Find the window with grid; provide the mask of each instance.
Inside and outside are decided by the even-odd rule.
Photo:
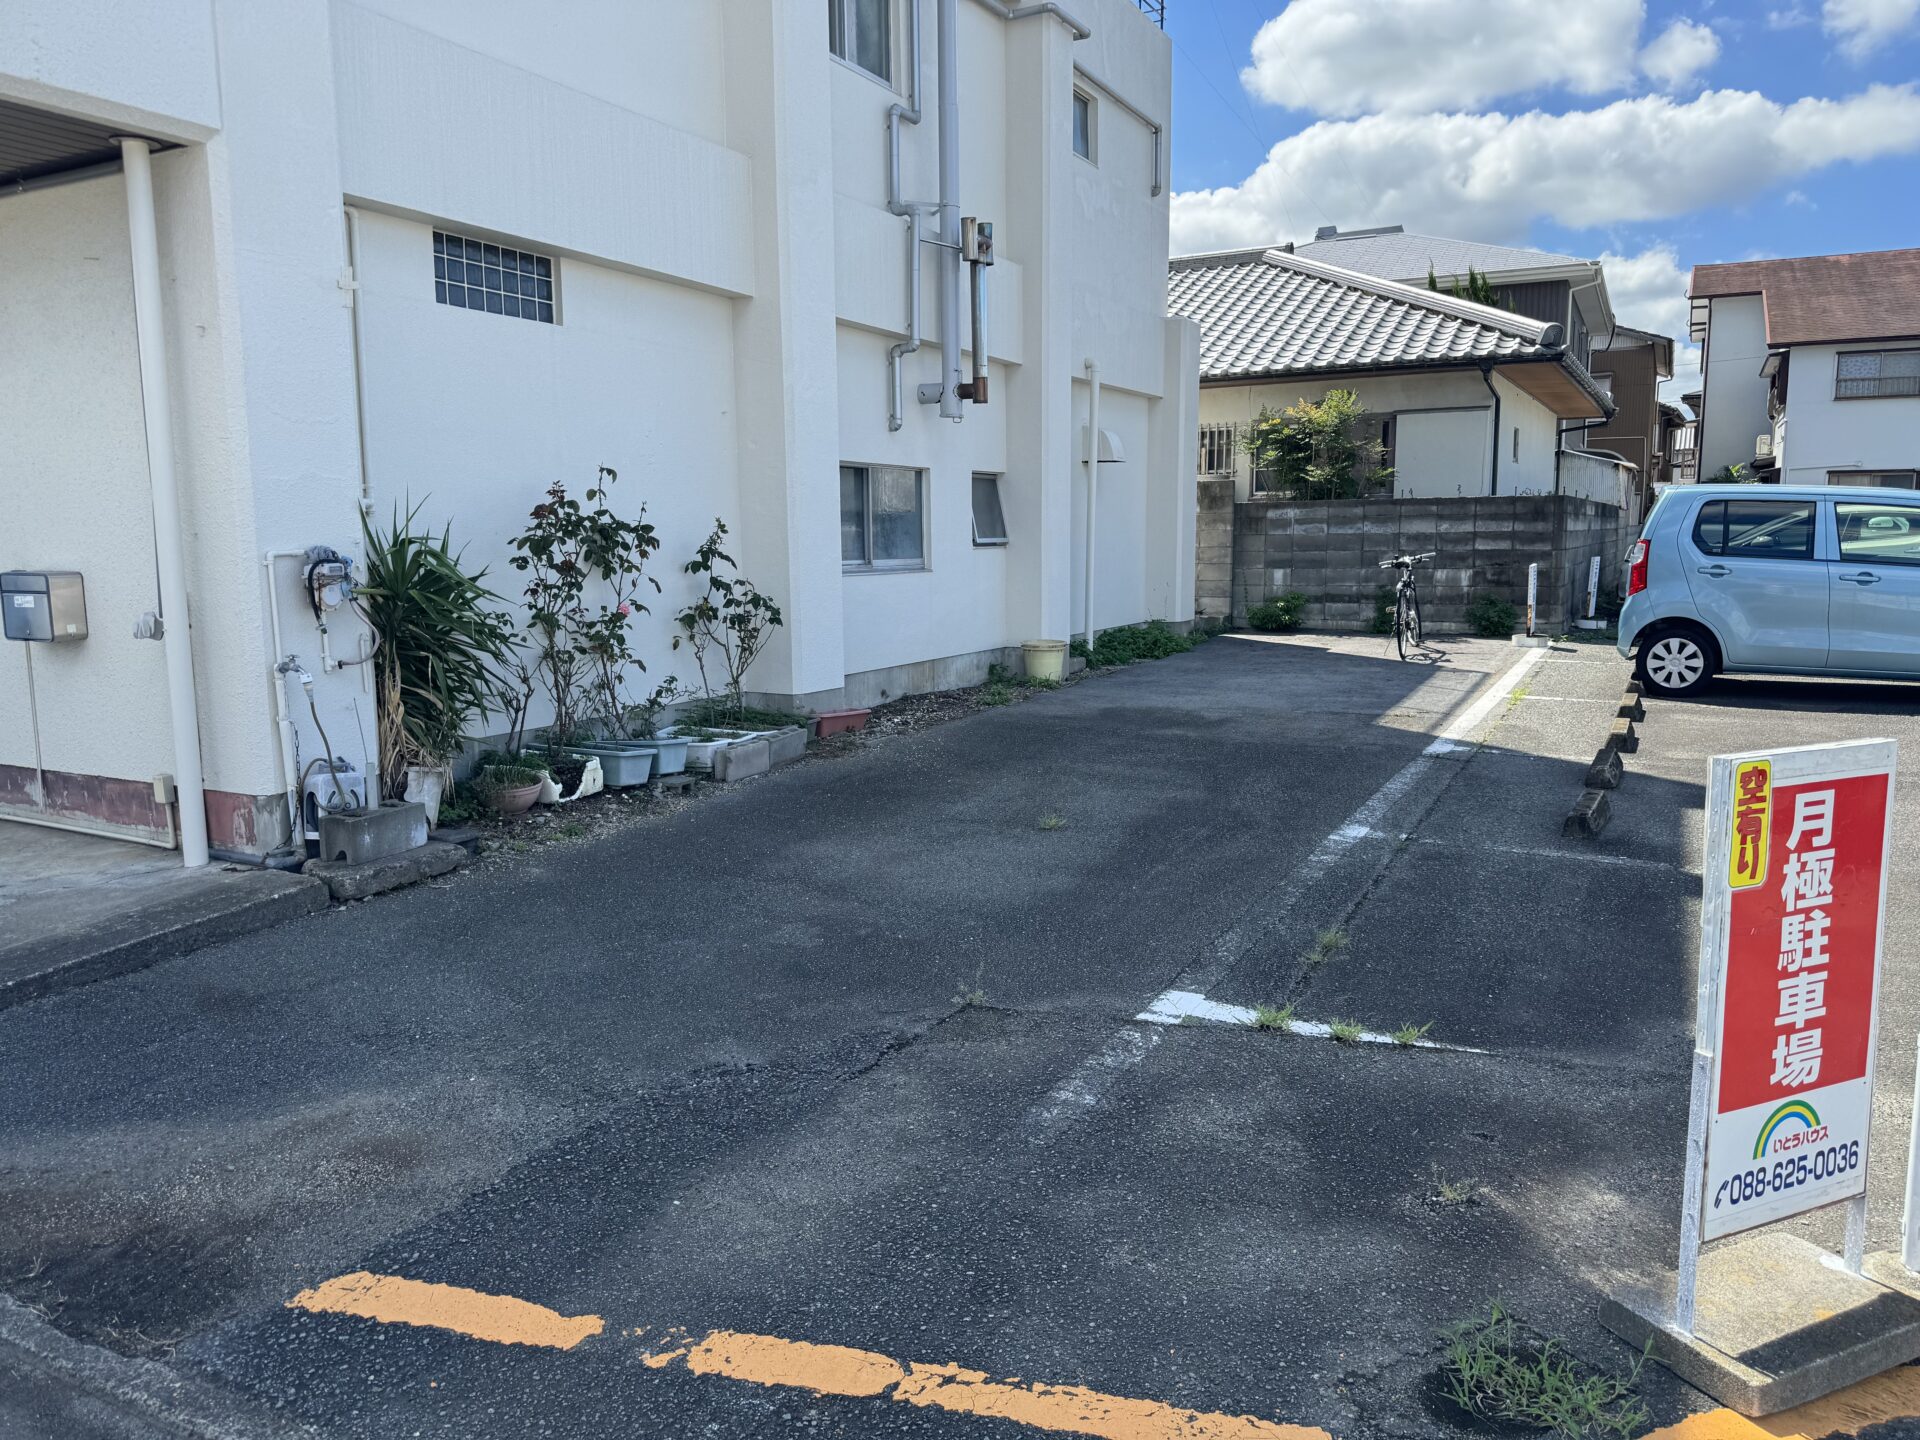
[[[891,85],[893,65],[892,12],[894,0],[827,0],[831,54]]]
[[[915,570],[925,568],[924,471],[887,466],[845,465],[841,467],[841,523],[844,570]]]
[[[1844,352],[1838,356],[1835,399],[1920,396],[1920,350]]]
[[[1202,425],[1199,436],[1199,473],[1209,476],[1232,476],[1236,470],[1236,427],[1231,424]]]
[[[1915,489],[1920,487],[1920,473],[1913,470],[1897,470],[1893,471],[1829,471],[1827,476],[1829,484],[1844,486],[1870,486],[1886,488]]]
[[[433,233],[436,302],[452,306],[547,323],[555,323],[555,296],[552,258],[438,230]]]

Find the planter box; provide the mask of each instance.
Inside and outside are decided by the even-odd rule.
[[[624,788],[645,785],[651,777],[654,763],[654,752],[631,742],[609,742],[579,747],[570,752],[578,757],[597,760],[605,787]],[[585,790],[584,775],[581,789]]]
[[[426,845],[428,825],[425,807],[417,802],[390,802],[373,809],[323,814],[318,822],[320,860],[362,864]]]
[[[816,718],[817,733],[823,737],[864,728],[871,713],[869,707],[819,712]]]
[[[676,734],[678,726],[670,731],[662,732],[662,739],[687,739],[688,745],[685,767],[690,770],[707,771],[714,769],[715,757],[728,747],[750,739],[760,738],[758,732],[723,730],[704,730],[714,739],[697,739]]]

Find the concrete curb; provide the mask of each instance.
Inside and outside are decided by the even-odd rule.
[[[222,1389],[154,1361],[127,1357],[67,1336],[26,1306],[0,1294],[0,1380],[15,1375],[46,1382],[85,1401],[94,1419],[100,1406],[110,1407],[128,1424],[114,1434],[162,1440],[289,1440],[309,1433]]]
[[[306,875],[322,881],[335,901],[358,901],[450,872],[466,863],[470,852],[461,844],[431,840],[420,846],[363,862],[308,860],[303,868]]]
[[[169,904],[150,906],[77,935],[62,937],[33,956],[34,970],[0,982],[0,1009],[127,974],[325,909],[329,900],[327,887],[317,879],[287,872],[263,871],[244,888],[217,896],[189,895]]]
[[[1607,790],[1587,789],[1581,795],[1563,823],[1563,837],[1596,837],[1604,831],[1611,819],[1611,806]]]

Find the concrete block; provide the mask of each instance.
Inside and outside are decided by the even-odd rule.
[[[1613,801],[1607,800],[1607,792],[1602,789],[1584,789],[1567,814],[1567,820],[1561,823],[1561,835],[1592,837],[1602,832],[1613,819]]]
[[[1618,788],[1624,776],[1623,763],[1618,750],[1611,747],[1603,747],[1597,754],[1587,772],[1584,783],[1589,790],[1612,790]]]
[[[1634,724],[1631,720],[1624,718],[1616,718],[1611,724],[1606,742],[1608,747],[1619,750],[1624,753],[1636,753],[1638,748],[1638,739]]]
[[[769,751],[770,768],[794,762],[804,756],[809,736],[805,727],[789,726],[765,736]]]
[[[423,846],[428,843],[428,824],[424,805],[417,802],[388,802],[375,809],[321,815],[318,826],[320,858],[332,862],[361,864]]]
[[[1617,712],[1619,717],[1635,721],[1643,721],[1645,717],[1644,703],[1640,695],[1637,682],[1629,683]]]
[[[442,827],[428,830],[428,843],[445,843],[458,845],[471,856],[478,856],[482,838],[479,830],[469,827]]]
[[[729,745],[715,752],[712,773],[716,781],[731,782],[766,773],[771,767],[771,746],[766,738],[758,738]]]
[[[1920,1300],[1863,1275],[1850,1274],[1822,1249],[1797,1236],[1767,1230],[1707,1249],[1700,1257],[1693,1335],[1682,1335],[1668,1323],[1674,1286],[1670,1276],[1602,1300],[1600,1321],[1637,1350],[1652,1342],[1652,1356],[1684,1380],[1738,1413],[1758,1418],[1808,1403],[1920,1357]]]
[[[453,871],[468,860],[468,852],[458,844],[425,841],[419,847],[358,863],[328,860],[308,860],[303,867],[304,873],[323,881],[335,901],[359,900]]]

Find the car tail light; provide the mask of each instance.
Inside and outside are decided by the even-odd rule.
[[[1649,543],[1644,537],[1635,542],[1628,556],[1629,570],[1627,595],[1631,596],[1640,593],[1648,587],[1648,571]]]

